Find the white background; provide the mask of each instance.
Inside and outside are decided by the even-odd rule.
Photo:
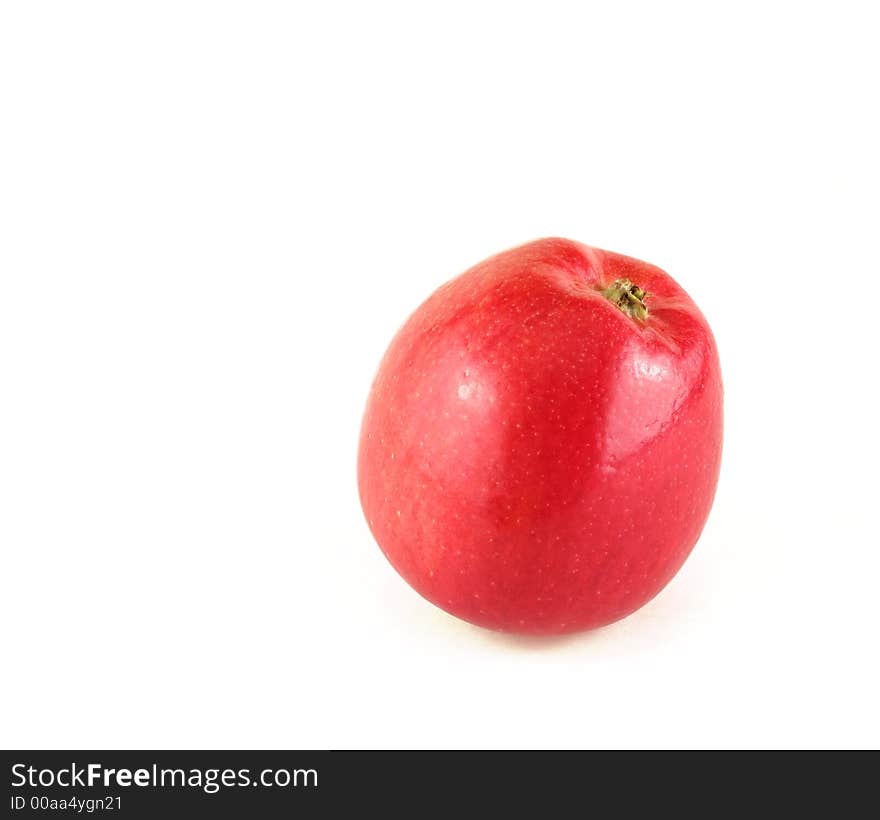
[[[878,535],[877,531],[878,199],[877,27],[871,3],[469,3],[4,3],[0,12],[0,627],[2,634],[0,740],[5,747],[309,747],[878,746]],[[507,638],[461,623],[424,602],[389,568],[361,519],[354,465],[361,411],[381,353],[406,315],[439,284],[495,251],[544,235],[561,235],[646,259],[670,271],[702,307],[717,334],[726,384],[726,449],[717,501],[703,537],[682,572],[655,601],[625,621],[594,633],[552,640]]]

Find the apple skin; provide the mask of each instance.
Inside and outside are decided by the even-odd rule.
[[[491,257],[439,288],[415,311],[394,338],[381,363],[366,405],[359,446],[358,479],[362,509],[375,539],[394,568],[422,596],[453,615],[486,628],[526,634],[556,634],[599,627],[629,615],[654,597],[673,577],[694,547],[709,513],[718,479],[722,445],[722,382],[715,340],[705,318],[683,289],[665,271],[644,262],[561,238],[538,240]],[[601,291],[622,278],[646,290],[644,320],[624,312]]]

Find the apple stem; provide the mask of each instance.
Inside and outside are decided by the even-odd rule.
[[[648,315],[648,310],[644,300],[649,294],[626,278],[616,279],[610,286],[600,290],[602,294],[618,308],[632,318],[644,321]]]

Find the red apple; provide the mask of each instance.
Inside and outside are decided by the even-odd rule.
[[[522,633],[551,634],[594,628],[622,618],[645,604],[669,582],[691,552],[709,513],[719,473],[722,438],[722,385],[716,345],[706,319],[682,288],[665,271],[644,262],[563,239],[542,239],[493,256],[439,288],[407,321],[387,350],[369,395],[360,438],[358,476],[361,503],[371,531],[391,564],[423,597],[456,616],[488,628]]]

